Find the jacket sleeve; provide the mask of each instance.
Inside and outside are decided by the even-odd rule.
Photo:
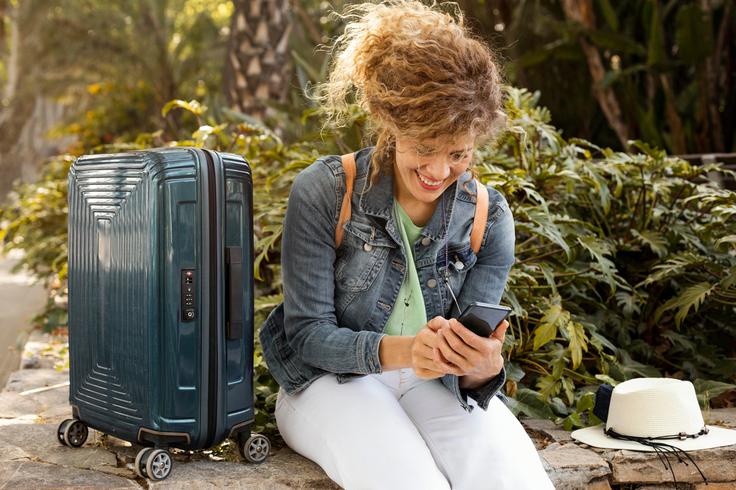
[[[489,212],[483,241],[474,266],[469,270],[457,299],[460,309],[476,301],[498,304],[501,300],[508,276],[515,259],[515,228],[512,214],[505,198],[495,189],[488,187],[489,195]],[[481,408],[486,410],[491,399],[505,383],[506,376],[505,367],[499,374],[485,384],[475,389],[460,389],[461,393],[474,399]],[[451,379],[452,375],[445,375],[442,380],[445,385],[451,388],[458,381]]]
[[[344,187],[344,173],[336,174],[328,164],[318,160],[298,174],[291,188],[283,228],[281,257],[284,300],[284,323],[285,335],[290,345],[303,362],[330,372],[367,374],[381,372],[378,350],[382,333],[367,331],[358,332],[337,326],[334,304],[335,229]]]

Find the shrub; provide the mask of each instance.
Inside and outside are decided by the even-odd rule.
[[[638,141],[633,143],[641,154],[617,153],[574,138],[566,141],[549,123],[550,113],[536,104],[539,95],[511,88],[506,108],[511,125],[495,147],[482,151],[481,179],[498,187],[508,196],[517,226],[517,264],[512,270],[505,298],[513,308],[507,393],[522,391],[517,410],[540,415],[529,389],[534,386],[556,416],[565,416],[568,428],[582,424],[580,412],[592,406],[591,388],[602,381],[614,383],[635,376],[669,376],[692,379],[706,378],[732,382],[736,379],[736,327],[731,320],[736,312],[736,193],[718,188],[704,177],[709,172],[727,172],[718,165],[694,166]],[[700,382],[698,387],[715,395],[735,386]]]

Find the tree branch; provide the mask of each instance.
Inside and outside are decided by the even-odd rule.
[[[613,90],[609,87],[603,87],[602,83],[606,71],[597,48],[581,35],[579,40],[587,61],[592,80],[592,90],[609,124],[616,134],[623,148],[628,149],[628,129],[622,118],[620,106]],[[582,24],[586,31],[591,31],[595,29],[595,19],[591,0],[563,0],[562,5],[565,16],[569,20]]]
[[[677,112],[675,101],[675,97],[671,87],[669,78],[666,74],[662,73],[659,78],[665,94],[666,108],[666,117],[671,131],[672,139],[672,151],[676,154],[683,154],[687,152],[685,136],[682,124],[682,120]]]
[[[5,34],[6,36],[5,27],[5,20],[8,3],[8,0],[0,0],[0,52],[5,51]]]

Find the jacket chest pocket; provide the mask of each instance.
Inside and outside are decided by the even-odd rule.
[[[342,244],[336,252],[335,271],[336,288],[351,292],[363,291],[369,288],[373,283],[386,262],[390,249],[395,247],[394,243],[383,231],[368,223],[357,221],[351,221],[346,224]]]
[[[447,262],[447,276],[452,292],[456,297],[459,295],[468,272],[477,261],[477,257],[470,247],[469,243],[464,245],[448,248],[446,261],[445,256],[445,250],[441,249],[437,258],[437,268],[439,276],[443,279],[443,285],[446,287],[444,283],[445,273],[445,266]],[[445,298],[448,309],[454,303],[450,292],[445,292]]]

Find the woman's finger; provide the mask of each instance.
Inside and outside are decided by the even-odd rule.
[[[484,342],[486,339],[476,334],[470,330],[461,323],[455,319],[451,319],[449,323],[450,329],[455,334],[468,346],[478,351],[482,351],[484,347]]]
[[[449,344],[447,338],[445,337],[446,329],[444,329],[438,332],[437,343],[437,347],[446,360],[465,371],[470,368],[468,361]]]
[[[468,360],[475,352],[482,351],[485,347],[483,339],[472,332],[454,319],[449,323],[451,328],[443,329],[441,332],[453,349],[464,358]],[[465,340],[467,334],[471,335],[474,337],[469,339],[472,344]]]
[[[436,316],[430,320],[426,325],[429,329],[435,332],[443,327],[448,325],[448,320],[440,316]]]
[[[435,353],[437,349],[429,348],[426,357],[423,352],[417,360],[416,358],[415,365],[423,369],[427,369],[444,374],[445,374],[451,370],[456,370],[458,367],[453,366],[440,357],[436,357]]]
[[[465,371],[445,358],[439,348],[434,348],[435,354],[434,361],[435,365],[442,369],[445,373],[460,376],[464,375]]]

